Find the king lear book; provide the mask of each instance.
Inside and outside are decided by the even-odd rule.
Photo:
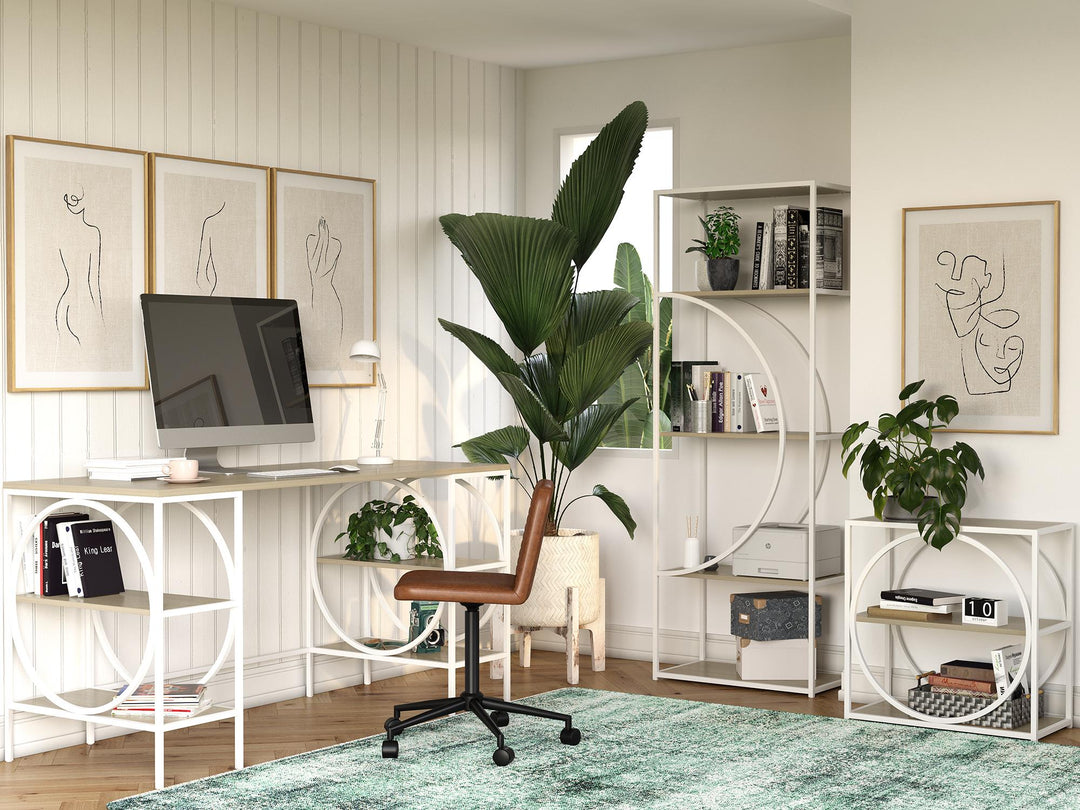
[[[64,568],[57,527],[65,522],[84,521],[89,519],[89,514],[78,512],[68,512],[64,513],[53,513],[42,520],[39,529],[42,548],[41,585],[41,594],[45,596],[63,595],[68,593],[67,581]]]
[[[58,530],[68,580],[69,594],[78,597],[92,597],[120,593],[125,590],[123,582],[113,525],[110,520],[87,520],[61,524]]]

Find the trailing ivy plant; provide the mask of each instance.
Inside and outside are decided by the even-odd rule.
[[[882,413],[874,427],[867,421],[850,425],[842,437],[843,473],[846,477],[855,460],[859,459],[861,483],[873,503],[876,517],[882,519],[887,497],[895,496],[900,506],[916,515],[920,535],[930,545],[940,550],[955,538],[959,531],[962,509],[966,501],[969,473],[984,478],[984,468],[976,451],[967,444],[958,441],[948,448],[934,448],[934,429],[946,427],[960,412],[955,397],[945,394],[932,401],[923,399],[910,401],[895,414]],[[899,401],[905,402],[922,387],[924,380],[905,386],[899,393]],[[864,443],[859,441],[868,430],[878,433]]]
[[[415,535],[414,551],[416,556],[443,557],[442,550],[438,540],[438,532],[427,511],[417,503],[413,495],[406,495],[400,504],[380,499],[369,501],[349,518],[347,529],[339,534],[335,540],[348,536],[345,554],[346,559],[359,560],[373,560],[376,551],[394,562],[400,562],[402,557],[398,553],[391,554],[387,542],[380,538],[380,533],[392,538],[395,529],[409,519],[413,520]]]
[[[731,206],[719,206],[705,217],[699,217],[699,221],[704,229],[705,239],[691,239],[696,245],[686,249],[685,253],[700,252],[710,259],[728,258],[737,255],[740,245],[738,226],[740,216]]]

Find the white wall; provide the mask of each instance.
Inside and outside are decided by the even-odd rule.
[[[520,77],[519,72],[367,36],[198,0],[0,0],[0,131],[16,134],[374,178],[378,197],[378,333],[390,386],[387,450],[398,457],[460,458],[450,445],[493,425],[503,407],[498,387],[436,323],[436,316],[473,324],[492,317],[475,282],[440,231],[435,217],[451,211],[515,210]],[[148,393],[129,392],[3,394],[3,479],[13,480],[83,474],[86,457],[158,453]],[[246,512],[247,655],[266,656],[300,646],[299,497],[296,493],[251,498]],[[236,465],[355,457],[370,440],[376,395],[373,389],[318,389],[314,393],[318,438],[312,445],[244,449],[226,459]],[[170,581],[199,593],[212,592],[217,574],[208,547],[188,516],[170,516],[168,563]],[[80,664],[56,639],[78,640],[75,617],[38,616],[35,634],[42,650],[37,662],[56,688],[71,688]],[[212,620],[173,623],[168,670],[183,671],[209,662],[216,648]],[[250,674],[247,688],[253,702],[295,692],[301,674],[293,661]],[[23,719],[16,725],[20,750],[72,743],[74,724]],[[334,573],[325,584],[333,605],[355,625],[357,584]],[[356,665],[321,667],[325,684],[355,677]],[[140,642],[126,639],[120,645],[130,659]],[[30,611],[19,611],[29,628]]]
[[[986,467],[987,481],[974,484],[965,515],[1036,520],[1080,521],[1072,459],[1080,447],[1075,421],[1080,363],[1073,350],[1080,328],[1071,316],[1078,289],[1072,266],[1080,217],[1080,164],[1076,157],[1075,133],[1080,120],[1072,100],[1080,64],[1074,38],[1080,27],[1080,6],[1070,0],[1037,0],[1023,4],[961,0],[945,3],[917,0],[900,4],[855,0],[852,33],[852,176],[854,216],[852,298],[852,414],[862,419],[892,408],[900,383],[901,209],[905,207],[1056,199],[1061,201],[1060,254],[1060,435],[1046,436],[971,434],[961,437],[977,449]],[[917,575],[969,592],[1008,596],[1008,589],[987,564],[969,564],[958,546],[940,554],[931,550]],[[932,668],[958,651],[926,646],[920,667]],[[852,514],[871,511],[862,491],[852,486]],[[1048,597],[1047,608],[1060,612],[1060,601]],[[967,650],[986,658],[986,648]]]
[[[847,183],[849,155],[849,40],[842,38],[527,71],[525,75],[525,152],[526,214],[548,217],[557,182],[557,134],[598,128],[632,100],[645,101],[652,122],[675,125],[675,186],[687,187],[816,179]],[[651,654],[652,462],[649,452],[601,451],[575,474],[571,488],[582,494],[599,481],[625,497],[639,524],[635,541],[628,541],[619,523],[596,500],[574,507],[568,518],[570,524],[601,530],[601,574],[607,578],[609,653],[644,658]],[[711,553],[730,544],[731,526],[751,520],[773,469],[776,447],[769,442],[722,457],[714,453],[704,476],[699,443],[681,441],[678,457],[661,462],[666,510],[663,519],[676,555],[684,527],[685,501],[701,496],[711,505],[701,517]],[[684,631],[697,631],[697,613],[684,599],[669,594],[665,599],[663,648],[673,654],[692,654],[697,645]],[[843,411],[847,396],[846,320],[845,316],[826,330],[819,345],[834,347],[826,362],[826,376],[840,386],[835,400]],[[699,228],[694,209],[685,210],[675,239],[681,289],[693,289],[693,261],[681,252]],[[736,368],[746,350],[728,343],[726,334],[711,326],[708,355]],[[795,477],[781,494],[781,507],[770,519],[795,520],[805,500],[804,485]],[[712,597],[710,633],[727,633],[727,591],[716,590]],[[704,336],[676,336],[675,357],[688,358],[705,350]],[[834,522],[846,516],[843,488],[834,485],[830,513],[821,516]],[[804,329],[805,318],[796,307],[783,306],[773,311]],[[823,641],[837,662],[841,637],[835,628]],[[755,214],[743,221],[743,244],[751,248]],[[805,451],[795,451],[799,471],[805,469]],[[710,652],[734,659],[733,648]],[[832,311],[844,315],[846,303]],[[653,258],[642,256],[648,270]]]

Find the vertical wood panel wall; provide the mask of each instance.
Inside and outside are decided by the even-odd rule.
[[[519,72],[368,36],[200,0],[0,0],[0,128],[1,132],[371,178],[377,180],[377,330],[390,389],[386,449],[398,457],[456,458],[452,444],[495,426],[507,409],[496,384],[436,323],[437,316],[477,325],[492,335],[496,325],[478,285],[443,236],[436,217],[449,211],[515,211],[521,87]],[[148,392],[4,393],[0,402],[4,480],[83,475],[85,458],[158,453]],[[245,516],[246,652],[272,663],[273,653],[300,645],[300,495],[288,491],[249,498]],[[370,442],[377,396],[374,389],[314,389],[317,440],[309,445],[268,446],[227,451],[226,464],[278,463],[355,456]],[[202,528],[182,509],[169,512],[167,567],[171,586],[205,593],[224,586],[223,574]],[[57,673],[51,683],[62,689],[80,685],[81,628],[74,617],[19,612],[23,627],[34,627],[40,670]],[[213,660],[222,618],[199,617],[170,625],[169,670],[181,671]],[[17,746],[28,751],[71,741],[72,724],[28,719],[17,728]],[[248,690],[253,702],[270,700],[301,677],[297,660],[280,662],[269,678],[249,677]],[[332,572],[324,584],[343,621],[355,625],[354,585],[342,573]],[[137,658],[139,643],[112,624],[125,659]],[[124,556],[125,575],[138,578],[132,555]],[[149,522],[139,517],[135,528],[148,531]]]

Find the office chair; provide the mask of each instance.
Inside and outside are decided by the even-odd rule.
[[[479,692],[479,607],[484,604],[520,605],[530,594],[553,495],[553,483],[543,479],[535,487],[526,523],[515,573],[410,570],[401,577],[393,592],[397,600],[431,600],[461,603],[465,608],[465,690],[457,697],[420,701],[394,706],[394,716],[385,722],[387,736],[382,745],[383,758],[397,758],[400,747],[395,737],[407,728],[460,711],[472,711],[496,737],[497,747],[492,760],[499,766],[508,765],[515,757],[513,749],[506,745],[500,728],[508,725],[510,712],[563,721],[560,742],[576,746],[581,740],[580,731],[573,727],[571,716],[488,697]],[[402,720],[401,713],[420,710],[418,715]]]

